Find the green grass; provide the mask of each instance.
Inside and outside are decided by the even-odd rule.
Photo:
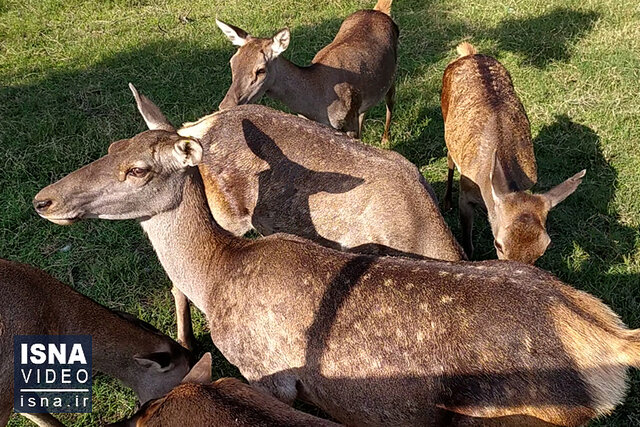
[[[214,111],[231,81],[228,61],[234,50],[214,24],[216,16],[258,35],[269,35],[287,24],[293,32],[287,57],[300,64],[308,63],[316,51],[332,40],[343,18],[355,10],[372,7],[374,1],[345,0],[314,1],[276,0],[267,3],[211,0],[95,1],[5,0],[0,2],[0,256],[36,265],[103,304],[131,312],[174,336],[175,330],[170,285],[145,236],[136,222],[87,221],[63,228],[36,217],[30,201],[39,189],[105,153],[110,141],[132,136],[144,128],[126,84],[130,81],[155,101],[175,125]],[[496,56],[510,71],[531,121],[539,170],[538,191],[547,189],[585,167],[589,172],[579,190],[551,213],[547,224],[554,244],[538,264],[570,283],[603,298],[631,327],[640,327],[640,35],[640,4],[633,0],[509,0],[501,3],[476,0],[396,0],[392,13],[401,30],[396,114],[392,129],[392,147],[417,164],[441,197],[447,172],[439,98],[442,73],[460,40],[470,40],[482,52]],[[99,375],[94,382],[94,414],[62,417],[66,423],[92,426],[132,414],[133,394],[113,380]],[[596,425],[621,426],[640,425],[640,375],[634,371],[625,405]],[[479,258],[495,258],[487,220],[478,216],[475,238]],[[368,114],[363,140],[374,145],[380,139],[385,111],[381,104]],[[196,331],[202,351],[213,349],[202,316],[197,315]],[[220,356],[213,367],[216,376],[237,374]],[[460,233],[455,210],[445,216],[455,232]],[[27,423],[17,415],[9,422],[13,427]]]

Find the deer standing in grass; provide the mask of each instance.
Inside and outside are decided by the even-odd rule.
[[[0,259],[0,292],[4,297],[0,307],[0,389],[0,427],[7,424],[13,406],[14,374],[13,335],[91,335],[93,369],[117,378],[133,389],[142,403],[162,396],[178,384],[189,370],[189,352],[173,340],[162,334],[150,325],[129,315],[112,311],[82,295],[42,271],[30,266]],[[63,426],[51,414],[22,414],[42,426]]]
[[[391,18],[391,0],[379,0],[373,10],[360,10],[346,18],[334,40],[317,53],[308,67],[297,66],[280,55],[288,48],[290,37],[289,29],[283,29],[270,38],[252,37],[244,30],[216,20],[219,27],[234,45],[240,47],[231,59],[232,83],[219,108],[226,109],[237,105],[256,102],[264,93],[282,102],[294,112],[347,133],[356,138],[360,136],[365,112],[384,98],[387,110],[382,144],[388,144],[395,92],[395,81],[398,35],[398,28]]]
[[[474,205],[486,207],[494,238],[494,244],[499,258],[519,261],[533,264],[545,251],[550,242],[545,226],[548,212],[577,189],[587,171],[582,171],[542,195],[527,192],[537,181],[536,164],[528,119],[524,109],[515,91],[508,71],[494,58],[478,54],[473,46],[465,42],[458,46],[459,58],[448,65],[444,73],[441,100],[442,111],[445,124],[445,139],[448,150],[448,179],[445,197],[445,209],[449,209],[451,205],[454,166],[460,171],[459,213],[463,236],[463,246],[468,256],[472,256],[473,248],[472,237]]]
[[[536,421],[576,427],[610,412],[624,399],[628,366],[640,367],[640,331],[627,329],[615,313],[595,297],[575,289],[536,267],[510,261],[452,262],[346,253],[322,246],[300,237],[278,234],[254,240],[234,236],[213,221],[198,165],[202,162],[205,150],[199,138],[165,130],[150,130],[111,145],[108,154],[41,190],[33,201],[38,214],[56,223],[65,224],[84,218],[139,219],[172,283],[206,314],[213,343],[252,385],[289,404],[298,398],[314,404],[339,421],[350,425],[446,425],[458,417],[495,418],[522,416]]]
[[[184,425],[185,421],[191,426],[241,427],[337,427],[338,424],[298,411],[270,396],[257,390],[235,378],[222,378],[212,383],[211,374],[211,355],[207,352],[183,380],[181,385],[176,387],[163,397],[147,403],[132,417],[124,421],[112,424],[108,427],[159,427]]]
[[[355,252],[418,256],[457,261],[465,256],[440,213],[434,192],[415,166],[397,153],[368,146],[314,122],[258,105],[246,105],[219,112],[185,125],[177,131],[180,135],[196,137],[203,145],[203,159],[199,166],[204,182],[209,207],[216,222],[234,235],[241,236],[253,229],[264,235],[284,232],[307,238],[328,247]],[[140,111],[150,130],[176,131],[155,104],[130,85]],[[186,347],[190,345],[191,325],[188,301],[174,288],[178,321],[178,338]]]

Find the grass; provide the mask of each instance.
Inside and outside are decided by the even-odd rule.
[[[134,314],[174,336],[175,330],[170,285],[145,236],[135,222],[88,221],[62,228],[36,217],[30,201],[39,189],[105,153],[109,142],[131,136],[145,128],[126,85],[130,81],[155,101],[174,124],[192,121],[216,108],[230,83],[228,61],[234,50],[214,24],[216,16],[258,35],[269,35],[287,24],[293,32],[287,57],[300,64],[308,63],[316,51],[332,40],[343,18],[355,10],[372,7],[375,1],[339,0],[320,1],[278,0],[258,5],[253,2],[210,0],[101,1],[3,0],[0,9],[0,256],[38,266],[99,302]],[[554,244],[537,264],[565,280],[602,298],[632,327],[640,327],[640,62],[640,4],[631,0],[508,0],[500,3],[475,0],[397,0],[392,13],[401,30],[396,113],[392,129],[392,147],[417,164],[441,197],[447,172],[439,98],[442,73],[460,40],[470,40],[482,52],[496,56],[510,71],[531,121],[539,170],[538,191],[547,189],[586,167],[587,176],[577,192],[550,213],[548,227]],[[94,382],[94,413],[61,417],[71,425],[96,425],[132,414],[133,394],[113,380],[99,375]],[[627,400],[613,415],[593,425],[619,426],[640,425],[640,374],[633,372]],[[363,140],[376,145],[382,132],[385,108],[381,104],[368,113]],[[477,218],[475,238],[478,258],[493,258],[492,238],[485,218]],[[202,316],[197,313],[195,328],[202,351],[213,349]],[[219,356],[215,359],[214,376],[237,375],[237,371]],[[459,237],[456,210],[445,217]],[[25,420],[14,415],[9,425],[27,425]]]

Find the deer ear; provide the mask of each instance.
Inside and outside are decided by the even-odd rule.
[[[212,356],[210,352],[206,352],[201,358],[191,369],[187,375],[183,378],[182,383],[191,383],[208,384],[212,382],[211,373]]]
[[[145,355],[138,355],[134,356],[135,361],[141,366],[148,369],[152,369],[158,372],[166,372],[170,370],[175,366],[172,360],[171,353],[167,352],[156,352]]]
[[[247,41],[250,36],[247,32],[239,28],[232,25],[227,24],[217,19],[216,20],[216,24],[232,43],[234,45],[239,47],[244,45]]]
[[[175,129],[166,118],[155,104],[144,95],[139,94],[137,90],[132,83],[129,83],[129,87],[135,98],[138,109],[150,130],[158,130],[175,131]]]
[[[492,196],[495,204],[499,203],[502,199],[508,192],[506,181],[502,167],[500,164],[497,154],[497,151],[494,151],[491,162],[491,168],[490,177]]]
[[[550,205],[550,209],[554,207],[565,199],[575,191],[581,182],[586,173],[586,168],[568,179],[562,183],[554,187],[542,195]]]
[[[201,162],[203,154],[203,149],[200,143],[191,139],[182,139],[175,143],[173,153],[177,160],[184,166],[197,166]]]
[[[286,50],[289,44],[290,38],[290,32],[288,28],[284,28],[277,33],[273,36],[272,41],[271,49],[273,53],[273,57],[276,57]]]

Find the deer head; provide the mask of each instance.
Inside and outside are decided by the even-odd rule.
[[[551,240],[546,230],[546,220],[549,211],[575,191],[585,175],[587,170],[581,171],[545,193],[539,194],[533,194],[522,191],[513,191],[509,189],[508,183],[496,154],[493,155],[490,179],[492,199],[495,207],[495,216],[492,222],[495,248],[499,259],[514,260],[532,264],[545,252]]]
[[[150,129],[131,138],[114,142],[109,147],[108,154],[41,190],[34,199],[33,203],[36,210],[41,216],[57,224],[66,225],[83,218],[124,219],[144,219],[177,206],[181,199],[181,190],[184,179],[202,159],[202,146],[194,139],[179,136],[171,124],[151,101],[138,93],[134,87],[129,84],[137,102],[138,108]]]
[[[239,48],[230,61],[232,76],[232,83],[219,107],[222,110],[238,105],[256,102],[269,88],[273,83],[276,77],[274,66],[279,55],[287,49],[290,39],[290,32],[286,28],[279,31],[271,38],[259,38],[253,37],[240,28],[216,20],[217,25],[232,43]]]

